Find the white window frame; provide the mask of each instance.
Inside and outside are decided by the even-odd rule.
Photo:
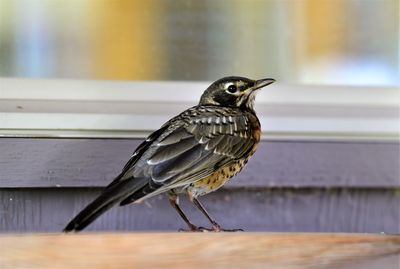
[[[173,81],[139,82],[72,80],[42,80],[7,78],[0,78],[0,137],[16,136],[31,137],[142,137],[161,126],[165,121],[198,102],[200,95],[211,82],[179,82]],[[369,87],[290,85],[276,83],[260,91],[256,101],[256,110],[262,124],[263,139],[292,140],[370,140],[388,141],[399,140],[400,127],[399,112],[400,90],[396,87]]]

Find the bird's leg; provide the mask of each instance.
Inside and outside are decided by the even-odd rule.
[[[206,210],[201,204],[197,198],[191,197],[189,196],[191,201],[192,201],[199,210],[205,215],[212,225],[212,227],[211,231],[218,232],[224,231],[225,232],[229,232],[244,231],[241,229],[222,229],[220,225],[212,218],[210,216]]]
[[[198,199],[193,197],[193,198],[190,199],[199,210],[205,215],[212,225],[212,230],[215,231],[221,231],[221,227],[220,226],[216,221],[212,219],[206,210],[201,204],[198,200]]]
[[[181,217],[189,227],[189,231],[197,232],[201,232],[206,230],[202,228],[200,228],[191,223],[190,221],[182,210],[179,205],[179,199],[177,195],[173,194],[169,194],[169,201],[172,207],[178,212]],[[186,230],[182,230],[180,231],[184,231]]]

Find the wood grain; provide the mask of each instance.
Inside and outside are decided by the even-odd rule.
[[[228,184],[226,188],[257,187],[387,187],[400,187],[400,144],[396,142],[314,142],[262,141],[257,152],[243,171]],[[121,170],[133,151],[142,139],[64,139],[0,138],[0,188],[39,187],[101,187],[107,185]]]
[[[213,268],[256,268],[285,269],[354,268],[370,269],[374,268],[397,269],[400,250],[400,237],[383,235],[320,234],[304,234],[228,233],[214,234],[206,233],[202,234],[180,233],[132,234],[101,234],[67,235],[44,234],[28,235],[6,235],[0,236],[0,268],[5,269],[47,269],[111,268],[115,269],[154,268],[192,268],[196,269]],[[367,260],[373,261],[377,267],[368,266]],[[380,262],[381,257],[391,257],[391,259]]]
[[[210,194],[200,199],[213,217],[226,228],[241,228],[247,231],[291,232],[317,232],[400,233],[400,196],[398,191],[390,189],[276,189],[225,189]],[[0,190],[0,232],[58,232],[62,230],[70,219],[99,194],[100,189],[74,188],[75,189],[55,188],[53,189],[6,189]],[[140,204],[112,208],[87,228],[87,231],[176,231],[180,228],[185,228],[185,224],[171,207],[165,195],[159,195]],[[208,227],[209,223],[206,219],[186,198],[182,196],[181,205],[192,221],[196,224]]]

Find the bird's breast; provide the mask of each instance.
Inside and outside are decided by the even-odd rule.
[[[192,184],[188,189],[188,191],[191,195],[193,197],[201,196],[211,192],[215,191],[221,187],[226,183],[233,177],[239,173],[247,163],[254,153],[257,147],[257,143],[255,143],[252,150],[248,155],[244,157],[232,164],[224,167],[218,170],[209,176],[202,179]]]
[[[196,182],[191,185],[188,190],[194,198],[195,197],[200,196],[216,190],[223,186],[227,181],[241,171],[247,161],[248,160],[242,160],[237,162],[232,165],[224,167],[215,172],[209,176],[200,180]]]

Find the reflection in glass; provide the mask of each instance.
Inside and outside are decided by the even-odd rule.
[[[208,1],[186,0],[174,1],[156,0],[142,1],[120,0],[91,0],[79,1],[57,0],[0,0],[0,77],[58,78],[111,79],[134,80],[214,80],[222,76],[235,74],[257,78],[271,76],[282,82],[297,84],[393,85],[400,85],[399,50],[399,2],[395,0],[332,0],[328,1],[312,0],[230,0]]]

